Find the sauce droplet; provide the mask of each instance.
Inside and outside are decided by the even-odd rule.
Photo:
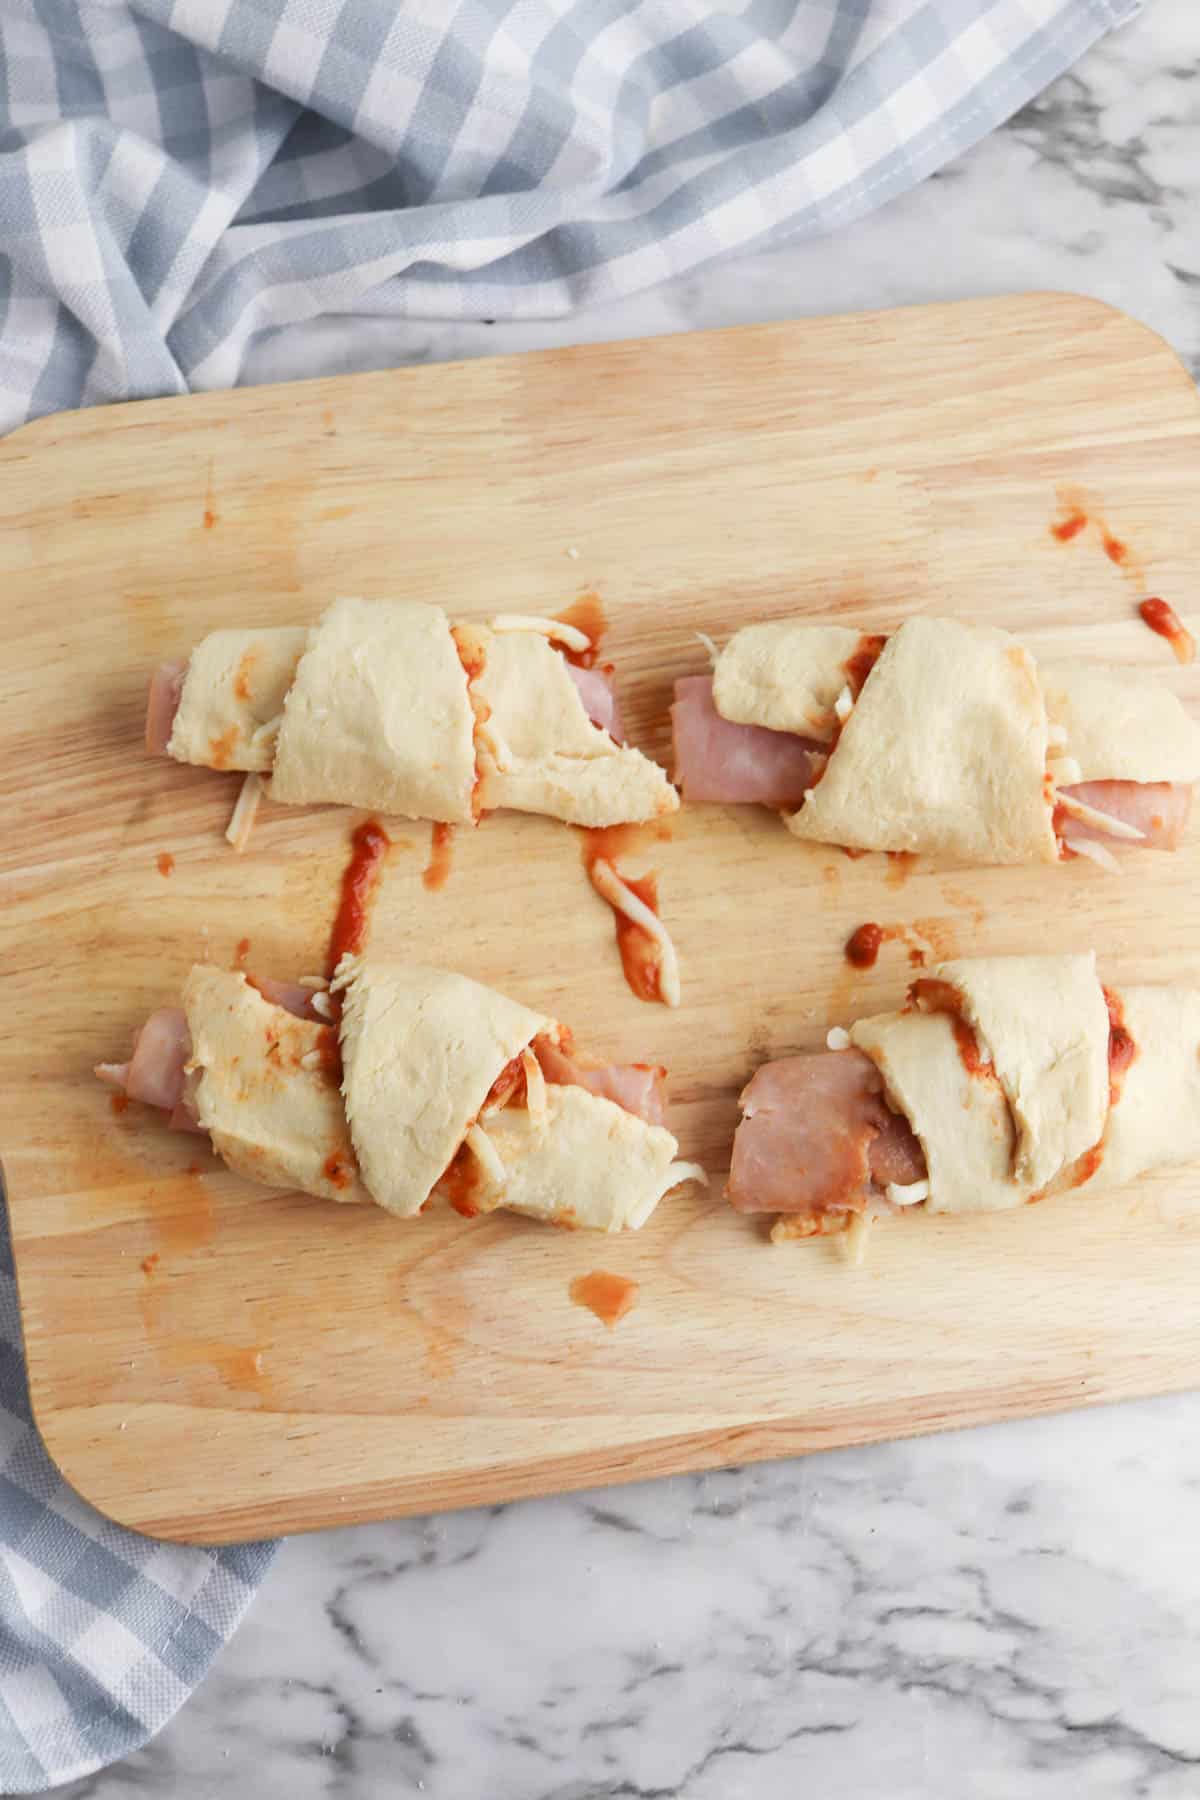
[[[1060,542],[1068,542],[1076,536],[1086,527],[1088,520],[1087,513],[1078,507],[1073,507],[1065,518],[1050,524],[1050,534]]]
[[[429,892],[439,891],[447,884],[452,868],[452,853],[455,827],[451,823],[437,822],[432,825],[430,860],[422,875],[422,883]]]
[[[631,1279],[604,1271],[597,1270],[575,1278],[569,1285],[569,1297],[575,1304],[588,1308],[609,1330],[637,1304],[640,1285]]]
[[[875,922],[866,922],[857,928],[846,942],[844,954],[847,961],[853,966],[860,969],[868,969],[874,966],[885,937],[884,929]]]
[[[1138,610],[1143,621],[1149,628],[1169,642],[1178,661],[1185,664],[1193,661],[1195,656],[1195,640],[1183,625],[1172,607],[1160,598],[1152,597],[1142,602]]]
[[[158,871],[165,879],[173,873],[175,866],[175,858],[170,852],[164,851],[158,854],[156,861]]]

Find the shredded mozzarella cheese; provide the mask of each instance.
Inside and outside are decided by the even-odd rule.
[[[327,991],[330,985],[328,978],[322,975],[309,975],[299,977],[297,985],[316,991]]]
[[[547,1125],[548,1113],[545,1078],[539,1062],[533,1052],[527,1048],[522,1052],[521,1061],[525,1076],[526,1092],[526,1106],[533,1129],[540,1136],[544,1134]]]
[[[1131,841],[1144,841],[1145,833],[1124,821],[1107,814],[1065,793],[1059,793],[1058,803],[1067,814],[1094,828],[1102,830],[1111,837]],[[1071,848],[1079,848],[1076,843]]]
[[[244,777],[225,835],[227,840],[238,853],[244,852],[249,840],[263,792],[263,784],[258,774],[251,772]]]
[[[891,1204],[902,1207],[920,1204],[929,1198],[930,1186],[928,1180],[922,1180],[909,1184],[888,1183],[885,1190],[886,1196]]]
[[[868,1238],[874,1221],[873,1216],[860,1212],[852,1215],[845,1233],[845,1247],[848,1258],[853,1266],[858,1267],[864,1263]]]
[[[1057,755],[1052,752],[1048,758],[1049,767],[1048,771],[1057,787],[1071,787],[1083,781],[1081,765],[1073,758],[1066,755]]]
[[[269,749],[273,761],[277,738],[283,721],[283,713],[279,712],[271,719],[257,726],[250,736],[249,741],[250,747],[256,751],[263,748]]]
[[[839,722],[844,725],[853,710],[854,700],[848,685],[844,685],[834,704],[834,712]]]
[[[327,1021],[332,1021],[334,1015],[332,1002],[328,993],[323,991],[313,991],[309,1003],[313,1011],[319,1017]]]
[[[677,956],[672,942],[661,919],[623,882],[611,862],[601,859],[593,864],[590,872],[593,885],[608,904],[640,926],[658,943],[660,955],[659,984],[663,1000],[670,1008],[680,1005],[681,989]]]
[[[490,622],[491,629],[496,632],[513,631],[532,631],[545,636],[553,642],[561,643],[578,654],[592,649],[592,639],[579,628],[564,622],[532,615],[502,614],[492,618]]]
[[[465,1142],[483,1169],[491,1185],[501,1191],[505,1187],[507,1178],[506,1170],[497,1150],[484,1129],[479,1124],[473,1124],[465,1134]]]
[[[694,635],[704,648],[709,657],[711,665],[715,669],[720,653],[712,637],[706,633],[697,631]]]
[[[841,1027],[835,1026],[828,1031],[826,1039],[827,1048],[831,1051],[843,1051],[851,1048],[852,1041],[848,1031]]]
[[[1069,842],[1068,848],[1073,852],[1086,857],[1108,872],[1114,874],[1120,875],[1120,865],[1110,851],[1103,845],[1092,840],[1079,839]]]

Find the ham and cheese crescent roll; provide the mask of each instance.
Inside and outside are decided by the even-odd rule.
[[[795,836],[857,849],[922,852],[982,863],[1050,862],[1078,853],[1115,868],[1110,846],[1176,848],[1187,819],[1192,785],[1200,775],[1200,727],[1172,693],[1152,682],[1114,672],[1036,664],[1027,649],[1005,631],[953,620],[917,617],[886,638],[796,620],[751,626],[737,632],[715,659],[713,675],[679,680],[672,709],[677,777],[686,800],[756,802],[779,808]]]
[[[345,957],[329,990],[253,981],[243,973],[197,965],[185,983],[183,1010],[164,1009],[141,1028],[129,1064],[98,1066],[100,1079],[169,1113],[174,1125],[206,1132],[228,1166],[250,1179],[339,1201],[372,1201],[400,1218],[413,1218],[437,1194],[468,1217],[502,1207],[550,1222],[612,1232],[640,1227],[671,1188],[704,1172],[677,1159],[677,1141],[663,1124],[665,1071],[644,1065],[587,1065],[575,1060],[566,1031],[556,1022],[454,972]]]
[[[1104,988],[1090,954],[953,960],[913,984],[906,1007],[830,1033],[830,1050],[767,1063],[744,1089],[727,1193],[735,1209],[777,1214],[776,1240],[838,1231],[910,1205],[932,1212],[979,1212],[1011,1208],[1067,1188],[1123,1184],[1154,1167],[1200,1158],[1200,991],[1150,987]]]
[[[677,809],[679,799],[661,767],[622,742],[610,668],[576,667],[558,646],[559,638],[591,644],[577,629],[522,616],[454,626],[441,608],[424,602],[345,599],[336,600],[312,629],[219,631],[202,640],[187,662],[162,664],[152,680],[146,727],[147,748],[187,762],[269,776],[268,797],[289,804],[339,803],[445,823],[471,823],[485,808],[510,807],[589,826],[644,821]]]

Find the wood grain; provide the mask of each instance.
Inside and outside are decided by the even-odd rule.
[[[685,977],[681,1012],[641,1006],[622,986],[607,913],[585,884],[577,835],[550,822],[499,815],[459,844],[445,891],[423,889],[428,828],[402,825],[375,923],[376,948],[456,966],[568,1021],[598,1053],[670,1064],[681,1153],[709,1164],[713,1190],[668,1201],[643,1233],[614,1241],[433,1212],[416,1224],[249,1187],[138,1107],[116,1117],[90,1066],[122,1053],[136,1022],[175,995],[192,959],[230,960],[244,936],[262,973],[297,974],[318,967],[354,815],[266,808],[244,858],[222,842],[235,780],[145,758],[140,735],[148,669],[217,625],[309,621],[335,593],[429,597],[463,613],[558,610],[586,587],[603,596],[633,739],[664,758],[672,678],[705,666],[695,635],[799,611],[885,629],[916,609],[990,620],[1026,634],[1034,649],[1142,668],[1199,704],[1200,679],[1135,619],[1148,591],[1187,609],[1200,580],[1200,418],[1190,380],[1157,337],[1098,303],[1045,295],[614,345],[113,408],[44,420],[0,444],[0,889],[7,1030],[0,1045],[0,1116],[34,1404],[51,1454],[101,1510],[150,1533],[219,1541],[745,1460],[1186,1386],[1200,1375],[1200,1170],[971,1222],[908,1217],[875,1234],[867,1267],[852,1271],[830,1243],[776,1251],[719,1199],[739,1088],[760,1059],[821,1042],[827,1026],[896,1002],[911,972],[900,941],[865,975],[843,963],[843,940],[864,919],[911,927],[940,954],[1095,946],[1114,980],[1200,980],[1193,928],[1200,851],[1127,857],[1120,881],[1081,862],[1055,870],[912,869],[801,845],[753,809],[688,809],[653,853]],[[568,1297],[571,1280],[599,1267],[639,1282],[639,1305],[611,1331]],[[1123,567],[1106,557],[1098,524],[1060,544],[1050,526],[1076,495],[1129,547]]]

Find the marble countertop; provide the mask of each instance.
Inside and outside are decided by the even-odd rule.
[[[203,1800],[227,1794],[270,1800],[702,1800],[885,1800],[1193,1799],[1200,1791],[1200,1395],[445,1517],[336,1531],[286,1543],[247,1622],[197,1694],[154,1743],[122,1765],[60,1791],[73,1800]],[[728,264],[605,311],[541,326],[436,325],[340,319],[273,336],[254,350],[245,379],[255,381],[1029,288],[1074,289],[1106,299],[1155,326],[1200,376],[1200,9],[1182,0],[1155,1],[1001,131],[900,203],[832,239]]]

